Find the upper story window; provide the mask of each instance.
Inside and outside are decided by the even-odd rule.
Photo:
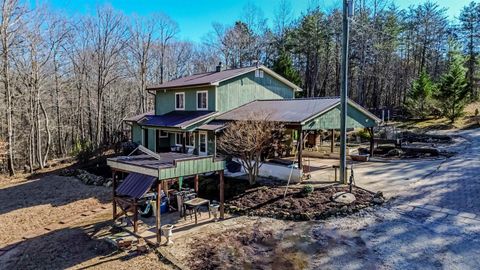
[[[262,78],[264,77],[264,71],[260,69],[256,69],[255,72],[255,77]]]
[[[183,92],[179,93],[175,93],[175,109],[178,110],[185,110],[185,93]]]
[[[207,110],[208,108],[208,91],[197,91],[197,110]]]

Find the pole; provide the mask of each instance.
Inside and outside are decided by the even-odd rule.
[[[348,47],[349,31],[348,10],[349,0],[343,0],[343,30],[342,53],[341,82],[341,110],[340,141],[340,180],[343,184],[347,184],[346,169],[346,133],[347,111],[347,103],[348,95],[347,91],[348,87]]]

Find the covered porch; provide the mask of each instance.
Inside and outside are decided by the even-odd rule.
[[[339,169],[337,140],[340,127],[340,98],[311,98],[309,99],[269,100],[258,100],[218,116],[216,119],[224,121],[261,120],[275,121],[283,124],[286,130],[287,143],[292,151],[275,152],[275,156],[268,157],[260,169],[260,176],[291,180],[295,183],[311,177],[322,177],[324,171],[329,170],[332,176],[326,181],[337,181],[336,173]],[[374,139],[374,128],[380,123],[380,119],[349,99],[347,113],[347,128],[351,131],[358,129],[365,129],[369,133],[368,154],[362,153],[361,158],[373,155]],[[359,154],[350,154],[347,145],[347,159],[357,159]],[[323,171],[320,173],[311,174],[315,171]]]
[[[136,236],[144,239],[151,244],[158,245],[162,244],[161,227],[168,224],[175,225],[174,230],[180,230],[203,223],[213,221],[213,217],[210,213],[210,201],[199,198],[195,200],[199,184],[199,175],[206,173],[217,173],[219,180],[219,193],[218,212],[220,219],[224,219],[224,174],[225,162],[212,156],[198,156],[189,154],[172,152],[162,153],[156,153],[141,146],[135,150],[142,153],[137,155],[122,156],[108,159],[107,164],[111,167],[113,183],[112,217],[116,224]],[[182,210],[187,209],[183,204],[189,201],[183,201],[175,207],[169,204],[178,201],[178,196],[188,195],[189,200],[199,202],[198,206],[193,205],[190,209],[190,216],[181,216]],[[192,190],[182,189],[182,183],[185,177],[194,177],[194,186]],[[144,216],[147,207],[152,207],[154,216]],[[207,206],[207,214],[199,210],[200,206]],[[177,185],[175,191],[171,188],[173,184]],[[196,216],[193,222],[193,212]],[[166,201],[166,208],[163,201]]]

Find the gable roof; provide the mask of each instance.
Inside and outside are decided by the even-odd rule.
[[[146,116],[155,114],[155,111],[151,110],[153,111],[150,111],[137,115],[125,118],[123,121],[130,122],[137,122],[139,121]]]
[[[147,90],[164,90],[191,87],[211,86],[215,86],[222,82],[248,73],[259,69],[270,75],[293,89],[295,91],[301,91],[301,88],[284,78],[272,70],[262,65],[258,66],[259,67],[253,66],[234,69],[223,70],[218,72],[215,71],[202,73],[184,77],[163,83],[163,84],[151,86],[147,87]]]
[[[271,121],[283,122],[288,123],[303,124],[311,119],[316,117],[332,109],[340,104],[340,98],[336,97],[326,97],[322,98],[288,99],[256,100],[226,112],[216,117],[216,120],[232,121],[239,120],[263,120],[267,119]],[[356,103],[348,99],[348,104],[354,107],[376,122],[380,122],[380,119]]]

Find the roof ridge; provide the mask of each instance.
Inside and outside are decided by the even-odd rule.
[[[341,97],[335,96],[331,96],[327,97],[319,97],[301,98],[292,98],[274,99],[258,99],[255,101],[287,101],[304,100],[313,100],[330,99],[338,99]]]

